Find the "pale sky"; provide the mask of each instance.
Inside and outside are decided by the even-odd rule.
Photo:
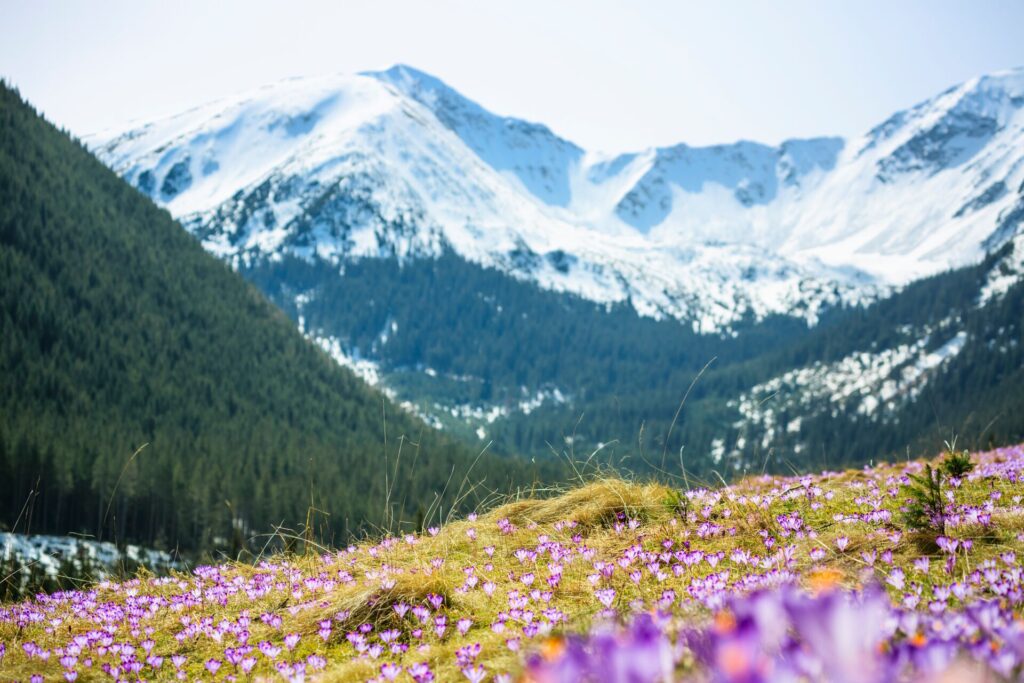
[[[0,74],[56,123],[80,135],[161,116],[286,77],[379,69],[402,62],[431,73],[494,112],[539,121],[585,148],[611,152],[678,143],[709,144],[745,139],[776,143],[788,137],[860,134],[895,112],[978,74],[1024,65],[1024,2],[1007,0],[849,1],[729,1],[687,2],[519,0],[512,2],[349,0],[322,2],[106,0],[102,2],[0,0]]]

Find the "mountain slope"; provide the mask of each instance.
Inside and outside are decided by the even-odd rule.
[[[1024,241],[1020,236],[978,265],[944,273],[912,284],[894,296],[853,315],[829,329],[815,330],[792,349],[764,362],[766,368],[781,360],[788,370],[763,377],[731,404],[739,413],[735,434],[747,442],[747,456],[738,458],[749,465],[751,451],[774,449],[796,459],[810,448],[838,456],[838,461],[852,464],[866,447],[894,455],[905,449],[923,449],[952,440],[978,446],[1024,439],[1024,422],[1017,407],[1024,401],[1024,288],[1019,267]],[[1016,267],[1016,283],[1001,290],[1001,284]]]
[[[76,531],[192,548],[215,548],[282,523],[295,527],[314,506],[321,521],[341,536],[382,520],[388,495],[397,515],[406,501],[423,501],[422,513],[450,478],[461,482],[476,455],[406,415],[303,339],[291,322],[250,286],[208,254],[177,223],[43,119],[4,84],[0,94],[0,388],[0,522],[37,531]],[[522,465],[483,457],[471,476],[499,489],[537,475]],[[391,472],[403,436],[406,468]],[[150,444],[132,460],[132,452],[144,442]]]
[[[1024,399],[1024,293],[1024,238],[1018,237],[981,263],[922,279],[869,306],[832,312],[811,330],[790,330],[776,323],[773,337],[761,324],[731,340],[713,340],[702,348],[707,355],[687,363],[655,365],[648,374],[641,369],[636,384],[610,379],[595,383],[616,388],[610,393],[593,392],[562,405],[546,402],[526,416],[514,413],[488,427],[488,436],[500,443],[510,439],[524,450],[549,451],[548,442],[585,455],[602,443],[602,455],[632,470],[678,469],[682,462],[691,476],[726,476],[736,473],[862,465],[867,452],[892,457],[939,448],[946,440],[977,448],[1024,439],[1024,421],[1018,407]],[[636,327],[639,338],[661,347],[669,340]],[[705,359],[715,359],[689,392],[687,388]],[[611,369],[636,370],[612,356],[605,367]],[[678,416],[674,413],[684,395],[687,401]]]

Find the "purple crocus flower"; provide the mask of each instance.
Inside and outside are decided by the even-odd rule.
[[[905,574],[903,570],[899,568],[894,568],[886,579],[886,583],[892,586],[898,590],[902,590],[905,585]]]
[[[461,670],[465,678],[471,682],[469,683],[481,683],[486,678],[487,674],[483,666],[479,665],[475,665],[470,667],[466,667]]]
[[[616,590],[609,588],[607,589],[602,589],[595,591],[595,595],[601,604],[610,609],[616,595]]]
[[[401,667],[391,662],[383,663],[380,668],[381,673],[384,678],[389,681],[395,680],[402,671]]]
[[[829,593],[813,600],[790,593],[786,600],[786,608],[801,639],[817,656],[827,680],[852,682],[877,680],[881,663],[876,656],[878,643],[883,639],[883,627],[887,616],[888,604],[883,592],[878,589],[869,589],[857,598],[838,592]]]
[[[426,663],[420,662],[411,665],[408,670],[416,683],[431,683],[434,679],[434,675],[430,668]]]
[[[258,646],[259,649],[262,654],[269,659],[274,660],[280,654],[281,648],[272,644],[270,641],[261,641]]]

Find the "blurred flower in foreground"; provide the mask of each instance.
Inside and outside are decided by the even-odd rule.
[[[948,623],[934,622],[929,627],[940,635],[929,638],[913,630],[919,623],[913,613],[894,608],[882,588],[873,586],[861,591],[845,591],[831,586],[814,595],[788,585],[731,598],[706,626],[683,630],[674,645],[665,628],[671,620],[644,614],[617,632],[603,626],[586,638],[573,637],[545,649],[529,658],[525,680],[531,683],[571,683],[577,681],[617,683],[664,683],[680,680],[712,681],[718,683],[753,683],[783,681],[827,681],[831,683],[886,683],[892,681],[972,681],[1017,680],[1024,655],[1024,628],[1012,613],[992,601],[949,617]]]
[[[527,666],[526,681],[533,683],[567,683],[573,681],[593,681],[631,683],[672,680],[675,663],[673,648],[668,638],[650,615],[644,614],[633,621],[629,628],[617,630],[606,624],[601,625],[587,638],[572,636],[563,641],[553,639],[548,641],[539,653],[533,656]]]

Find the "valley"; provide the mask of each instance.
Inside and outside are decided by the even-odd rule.
[[[829,457],[851,464],[866,450],[890,453],[938,444],[956,435],[975,446],[1024,438],[1024,428],[1004,401],[1019,367],[1020,318],[998,303],[1020,280],[1018,227],[1024,182],[1024,77],[1018,69],[972,79],[887,119],[860,137],[792,140],[775,147],[748,142],[702,148],[683,145],[610,156],[587,151],[538,124],[491,113],[429,74],[398,65],[386,71],[283,82],[124,132],[96,136],[87,142],[110,167],[174,214],[205,246],[270,297],[310,337],[421,419],[481,447],[548,458],[601,450],[599,461],[648,471],[642,450],[685,452],[685,468],[703,474],[748,471],[774,452],[778,468],[807,465],[807,447],[830,433],[844,433]],[[970,388],[972,409],[943,408],[940,396],[964,359],[951,351],[976,347],[995,374]],[[868,369],[874,376],[862,402],[843,399],[819,410],[822,386],[844,382],[842,373]],[[682,394],[708,363],[676,425],[670,429]],[[844,360],[833,353],[836,338],[857,338]],[[954,329],[966,317],[978,320],[977,339]],[[927,417],[913,405],[922,391]],[[913,309],[927,298],[926,316]]]

